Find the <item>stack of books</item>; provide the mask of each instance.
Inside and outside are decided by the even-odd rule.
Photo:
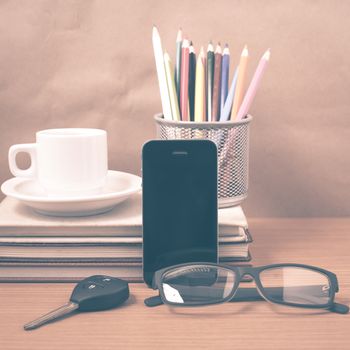
[[[142,223],[141,194],[137,194],[107,213],[88,217],[79,217],[69,218],[42,216],[14,199],[7,197],[0,203],[0,281],[35,282],[33,281],[74,282],[93,274],[104,274],[122,278],[131,282],[142,282]],[[249,247],[251,240],[246,219],[241,206],[219,209],[219,252],[220,262],[230,264],[240,262],[246,262],[250,260]]]

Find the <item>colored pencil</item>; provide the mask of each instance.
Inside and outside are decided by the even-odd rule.
[[[206,70],[207,64],[207,60],[206,56],[204,52],[204,47],[203,50],[203,56],[202,60],[204,73],[203,86],[203,121],[206,121],[207,119],[207,96],[206,87],[207,75]]]
[[[181,77],[180,102],[181,120],[184,121],[189,121],[188,104],[188,93],[189,71],[189,42],[186,38],[185,40],[184,38],[182,46],[181,69]]]
[[[225,103],[228,93],[228,85],[229,75],[230,55],[230,54],[228,46],[226,43],[222,56],[222,60],[221,81],[221,90],[220,117],[221,117]]]
[[[160,93],[164,119],[172,120],[171,108],[167,85],[166,78],[164,63],[163,53],[160,36],[158,30],[154,25],[152,33],[152,40],[156,65],[156,67],[158,78]]]
[[[213,88],[212,107],[212,116],[211,121],[217,121],[219,120],[220,108],[220,100],[221,84],[220,79],[221,81],[221,72],[222,56],[222,52],[221,48],[220,43],[216,46],[215,55],[214,76]]]
[[[238,111],[242,102],[243,96],[244,96],[245,80],[247,66],[249,53],[248,52],[247,46],[245,46],[241,54],[239,65],[239,68],[237,81],[234,99],[232,109],[231,116],[231,120],[235,120],[237,116]]]
[[[221,113],[220,117],[220,121],[228,121],[230,118],[231,111],[234,97],[238,74],[238,68],[236,68],[234,74],[229,92],[225,102],[224,107]]]
[[[191,43],[189,50],[189,93],[188,91],[189,99],[189,106],[190,120],[194,122],[195,98],[195,91],[196,71],[196,56],[192,42]]]
[[[181,61],[182,41],[182,30],[181,27],[178,31],[176,41],[176,55],[175,74],[175,83],[177,95],[177,97],[178,103],[180,100],[180,87],[181,67]],[[180,108],[180,104],[179,103],[179,108]]]
[[[270,57],[270,50],[268,49],[264,54],[260,60],[256,70],[254,74],[250,84],[245,95],[236,118],[236,120],[240,120],[244,118],[247,114],[253,101],[255,96],[262,77],[269,61]]]
[[[213,46],[211,42],[210,42],[208,46],[207,53],[206,75],[207,79],[206,78],[207,86],[206,88],[207,92],[207,107],[206,120],[211,122],[212,118],[212,94],[213,90],[214,70],[214,64],[215,58]]]
[[[205,121],[205,59],[203,47],[202,47],[199,55],[197,60],[196,73],[195,99],[195,117],[194,122],[201,122]]]
[[[166,51],[164,54],[164,62],[167,81],[167,85],[170,99],[172,115],[174,121],[180,121],[180,118],[179,105],[177,97],[175,84],[170,57]]]

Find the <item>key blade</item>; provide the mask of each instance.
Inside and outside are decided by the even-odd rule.
[[[79,305],[78,304],[73,302],[70,302],[40,317],[35,320],[24,325],[24,329],[26,330],[30,330],[35,329],[47,323],[59,318],[72,312],[78,309]]]

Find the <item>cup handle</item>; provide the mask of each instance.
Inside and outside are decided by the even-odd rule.
[[[34,142],[33,144],[20,144],[11,146],[8,153],[9,167],[11,172],[14,176],[25,177],[35,177],[37,172],[37,146]],[[29,168],[25,169],[21,169],[17,166],[16,157],[19,152],[24,152],[29,154],[31,160],[31,164]]]

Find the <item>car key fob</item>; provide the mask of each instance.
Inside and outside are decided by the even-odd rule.
[[[79,282],[74,289],[70,298],[70,301],[79,305],[78,310],[81,311],[92,311],[105,310],[119,306],[127,300],[129,296],[129,289],[128,284],[126,281],[108,276],[98,275],[94,275]]]
[[[79,282],[75,287],[68,303],[53,311],[25,325],[23,329],[28,330],[37,328],[54,320],[62,317],[74,311],[92,311],[105,310],[117,307],[126,301],[129,296],[129,289],[128,284],[126,281],[113,277],[101,275],[94,275]]]

